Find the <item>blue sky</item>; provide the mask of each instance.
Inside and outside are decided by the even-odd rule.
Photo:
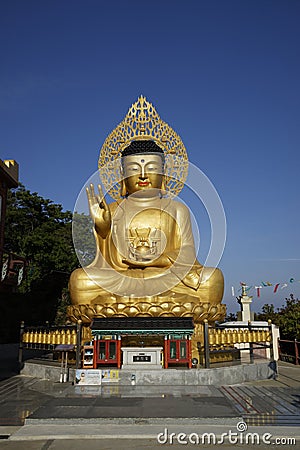
[[[231,285],[238,289],[240,280],[255,286],[267,280],[273,284],[287,282],[288,286],[274,294],[272,287],[263,289],[259,299],[253,289],[253,310],[259,310],[262,304],[271,302],[280,307],[291,292],[300,295],[299,179],[300,59],[300,2],[292,0],[244,0],[178,1],[170,0],[146,2],[132,1],[63,0],[59,1],[12,0],[0,3],[1,60],[0,107],[1,122],[0,159],[16,159],[20,166],[20,180],[28,188],[72,211],[81,187],[97,168],[99,150],[108,134],[123,118],[131,104],[143,93],[155,106],[161,117],[179,133],[187,149],[190,161],[207,175],[219,193],[226,214],[228,235],[224,254],[219,265],[224,273],[226,286],[224,300],[230,310],[237,310],[236,300],[231,295]],[[185,197],[197,219],[205,251],[209,238],[209,222],[191,194],[190,200]]]

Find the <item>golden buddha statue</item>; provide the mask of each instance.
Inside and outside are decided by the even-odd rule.
[[[179,136],[162,121],[152,106],[141,96],[137,103],[133,105],[125,119],[107,139],[100,154],[99,167],[102,180],[110,195],[117,201],[108,205],[99,184],[97,195],[92,183],[86,190],[91,218],[94,223],[94,232],[97,245],[97,253],[93,262],[86,267],[76,270],[71,274],[69,286],[72,304],[68,311],[69,318],[74,321],[81,319],[87,324],[95,317],[131,317],[135,316],[192,317],[196,323],[206,319],[210,321],[223,319],[225,314],[225,305],[221,304],[224,286],[223,276],[221,270],[203,266],[197,261],[189,211],[183,203],[176,201],[169,195],[170,191],[177,193],[183,185],[187,159],[185,149]],[[180,174],[175,176],[176,169]]]

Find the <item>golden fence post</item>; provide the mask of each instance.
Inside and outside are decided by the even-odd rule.
[[[46,330],[44,330],[42,336],[42,349],[46,349],[47,347],[47,334]]]
[[[47,349],[51,349],[51,333],[49,329],[48,330],[46,336],[46,347]]]
[[[66,334],[66,344],[69,345],[71,344],[71,334],[69,329],[67,329]]]
[[[41,328],[38,333],[37,340],[37,348],[40,349],[42,348],[42,344],[43,334]]]
[[[72,345],[76,346],[76,338],[77,340],[76,330],[74,329],[72,329],[71,334],[71,344],[74,344]]]
[[[64,329],[62,329],[60,335],[61,341],[60,343],[64,345],[65,343],[66,345],[66,334]]]
[[[34,334],[32,328],[31,331],[29,333],[29,341],[30,345],[29,348],[33,348],[33,344]]]
[[[38,336],[38,332],[36,329],[33,334],[33,348],[35,349],[37,348]]]

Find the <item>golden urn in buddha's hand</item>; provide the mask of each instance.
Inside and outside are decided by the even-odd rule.
[[[130,317],[135,316],[192,317],[196,323],[206,318],[210,321],[223,320],[226,306],[221,304],[224,284],[222,272],[216,268],[204,267],[197,261],[189,211],[184,204],[173,199],[181,190],[186,178],[188,163],[185,148],[180,138],[158,115],[155,109],[143,96],[130,109],[126,117],[108,137],[100,151],[99,168],[101,179],[107,191],[116,201],[108,205],[99,184],[97,194],[92,184],[86,189],[91,219],[94,223],[94,232],[97,245],[97,253],[93,262],[86,267],[74,271],[71,275],[69,286],[72,303],[68,311],[70,319],[74,321],[81,319],[87,324],[95,317]]]

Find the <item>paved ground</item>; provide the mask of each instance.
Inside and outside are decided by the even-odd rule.
[[[202,445],[195,435],[202,437],[203,433],[213,433],[219,443],[222,433],[237,432],[237,423],[242,422],[249,428],[246,433],[239,430],[240,445],[228,441],[213,447],[220,448],[257,448],[257,445],[246,445],[243,440],[248,432],[255,432],[259,434],[260,444],[258,448],[262,449],[271,447],[260,442],[264,433],[272,433],[271,442],[276,444],[275,439],[287,448],[300,448],[300,368],[286,363],[280,363],[278,379],[246,383],[240,385],[216,387],[212,386],[121,386],[110,384],[95,388],[73,386],[69,383],[61,384],[24,376],[15,375],[17,368],[13,366],[10,374],[9,357],[5,357],[4,369],[5,375],[0,383],[0,448],[7,448],[11,450],[23,448],[44,450],[65,449],[142,449],[158,449],[163,445],[172,449],[201,447],[210,449],[212,444]],[[185,433],[186,437],[180,439],[191,443],[177,443],[178,433]],[[286,440],[297,438],[296,446]],[[160,432],[160,443],[156,440]]]

